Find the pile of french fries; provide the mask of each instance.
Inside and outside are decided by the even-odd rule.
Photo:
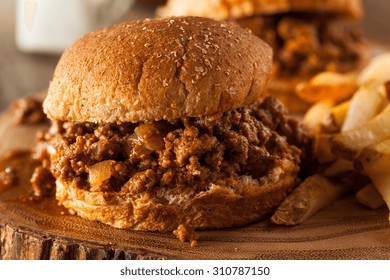
[[[314,152],[316,160],[321,168],[313,175],[305,179],[279,207],[271,219],[275,224],[295,225],[303,222],[319,210],[325,207],[347,192],[354,190],[358,201],[371,208],[376,209],[386,204],[390,210],[390,53],[384,53],[373,58],[367,67],[359,73],[342,74],[329,72],[320,73],[309,81],[298,85],[296,90],[299,97],[313,104],[303,118],[303,123],[315,138],[315,145]],[[347,174],[352,175],[352,180],[345,180]]]

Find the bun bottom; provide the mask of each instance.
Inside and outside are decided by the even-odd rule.
[[[117,228],[131,228],[136,230],[155,231],[171,231],[177,229],[179,225],[183,224],[194,229],[226,228],[240,226],[255,222],[270,216],[274,210],[284,199],[298,182],[297,175],[299,168],[294,162],[283,158],[269,171],[268,175],[259,179],[253,179],[249,176],[241,176],[234,185],[226,186],[212,183],[206,191],[195,193],[195,188],[188,188],[188,193],[173,194],[169,192],[169,188],[160,188],[134,195],[122,192],[110,193],[88,191],[78,188],[71,182],[66,182],[56,179],[56,197],[63,206],[74,211],[81,217],[94,221],[99,221]]]

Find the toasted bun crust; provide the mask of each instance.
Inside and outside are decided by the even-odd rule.
[[[71,183],[67,184],[57,178],[56,184],[56,197],[62,205],[73,210],[80,216],[88,219],[102,222],[118,228],[130,228],[138,230],[159,231],[171,231],[177,228],[180,224],[184,224],[194,229],[221,228],[244,225],[269,216],[293,188],[297,183],[297,175],[299,168],[295,163],[285,159],[270,171],[268,176],[259,180],[244,176],[232,187],[212,184],[207,191],[196,193],[194,188],[188,188],[187,193],[171,193],[168,188],[163,187],[156,191],[147,191],[135,196],[124,192],[114,193],[92,192],[77,188]]]
[[[255,15],[262,15],[291,12],[311,12],[329,14],[346,18],[356,19],[362,17],[362,6],[360,0],[216,0],[212,1],[206,0],[198,0],[195,5],[193,0],[168,0],[167,4],[156,11],[159,16],[169,16],[176,15],[201,16],[219,19],[237,18]]]
[[[177,18],[151,19],[120,24],[87,34],[78,40],[64,52],[58,64],[49,88],[48,96],[44,102],[44,110],[49,118],[58,120],[103,123],[165,120],[219,114],[232,109],[248,105],[257,100],[265,88],[272,61],[272,49],[257,37],[235,24],[197,17],[179,17]]]

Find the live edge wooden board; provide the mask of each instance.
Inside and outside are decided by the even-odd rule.
[[[32,190],[27,181],[17,186],[0,191],[0,259],[390,259],[390,228],[388,220],[388,210],[384,208],[374,211],[361,206],[352,196],[347,196],[318,213],[302,225],[290,227],[272,225],[268,220],[241,228],[221,230],[199,231],[200,239],[197,247],[191,248],[189,243],[182,243],[171,233],[143,232],[116,229],[98,222],[92,222],[70,214],[50,199],[32,203],[28,199],[28,193]],[[12,124],[9,111],[0,114],[0,153],[13,148],[27,148],[32,145],[35,132],[39,127],[17,126]]]

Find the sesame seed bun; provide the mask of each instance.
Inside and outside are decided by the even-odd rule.
[[[229,110],[251,104],[258,99],[265,88],[271,66],[272,56],[271,48],[260,39],[235,24],[197,17],[179,17],[175,18],[153,19],[120,24],[90,33],[82,37],[66,50],[59,61],[49,88],[48,95],[44,103],[44,110],[49,118],[59,120],[103,123],[169,120],[185,117],[193,117],[219,114]]]

